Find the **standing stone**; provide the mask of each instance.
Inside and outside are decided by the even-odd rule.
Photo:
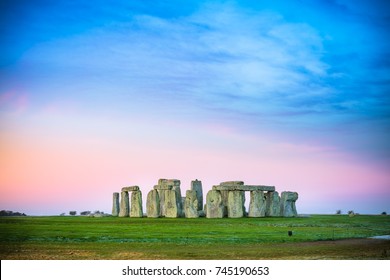
[[[198,218],[199,216],[198,209],[198,205],[197,192],[194,190],[188,190],[186,191],[185,208],[185,217],[188,218]]]
[[[121,194],[120,209],[119,213],[119,217],[129,217],[129,195],[127,191],[122,191]]]
[[[160,217],[160,202],[159,195],[157,190],[153,189],[149,193],[148,192],[146,205],[147,209],[147,217],[153,218],[157,218]]]
[[[176,193],[176,200],[178,212],[178,216],[181,217],[185,216],[184,215],[182,200],[181,189],[180,190],[180,185],[174,185],[172,191],[173,189]]]
[[[142,200],[142,195],[141,191],[133,191],[131,195],[131,202],[130,217],[141,218],[143,217]]]
[[[209,218],[223,218],[224,216],[224,207],[222,203],[222,197],[220,192],[218,191],[211,190],[207,193],[206,198],[206,217]]]
[[[294,217],[298,215],[297,212],[295,203],[298,198],[298,193],[296,192],[291,192],[287,191],[289,192],[282,192],[281,195],[280,212],[281,216],[288,217]]]
[[[174,188],[175,187],[180,187],[180,180],[176,179],[159,179],[158,181],[158,185],[154,186],[154,189],[157,189],[158,191],[159,196],[160,200],[160,215],[163,217],[167,216],[166,215],[166,209],[165,196],[166,190],[170,190]],[[178,202],[180,206],[182,206],[181,202],[182,201]],[[183,211],[180,211],[180,215],[181,213]],[[179,189],[178,193],[181,190]]]
[[[248,217],[264,217],[266,212],[266,202],[263,191],[251,191],[250,194],[250,201]]]
[[[229,191],[228,198],[228,217],[231,218],[240,218],[244,216],[245,214],[245,210],[244,206],[245,198],[244,191]]]
[[[222,199],[222,203],[224,211],[224,217],[227,217],[228,209],[228,199],[229,191],[220,191]]]
[[[112,212],[112,216],[118,216],[119,214],[119,193],[115,192],[113,194],[113,201]]]
[[[182,203],[183,211],[184,212],[186,200],[186,197],[182,197],[181,199]]]
[[[266,216],[271,216],[275,217],[280,216],[280,199],[279,195],[277,191],[273,191],[275,192],[268,192],[266,196]]]
[[[179,213],[178,204],[177,200],[178,200],[177,192],[173,190],[165,190],[165,208],[166,214],[165,212],[165,217],[171,218],[175,218],[179,217]]]
[[[196,179],[195,181],[191,181],[191,190],[194,190],[196,192],[198,204],[198,211],[201,211],[203,208],[203,197],[202,182]]]

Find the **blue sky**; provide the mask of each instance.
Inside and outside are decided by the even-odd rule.
[[[284,163],[299,155],[294,149],[302,149],[302,157],[309,160],[301,166],[330,158],[329,162],[361,163],[367,165],[367,175],[373,170],[380,170],[380,195],[388,194],[390,183],[387,176],[390,157],[389,116],[390,22],[388,1],[184,1],[129,1],[18,1],[0,1],[0,39],[0,132],[5,135],[3,147],[8,147],[12,137],[29,137],[32,127],[38,135],[45,135],[53,141],[92,131],[90,137],[104,138],[111,134],[108,146],[121,145],[129,137],[152,148],[173,149],[170,144],[210,154],[210,150],[226,148],[225,153],[257,154],[260,161],[275,157]],[[286,152],[284,162],[281,147],[290,147],[294,152]],[[58,146],[65,150],[73,147],[59,141]],[[261,151],[252,151],[257,144],[264,147]]]

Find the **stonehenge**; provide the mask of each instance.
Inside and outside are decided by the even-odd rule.
[[[203,193],[202,182],[196,179],[192,181],[190,187],[185,193],[185,197],[182,197],[181,186],[181,181],[177,179],[159,179],[157,184],[151,189],[147,195],[146,206],[146,216],[150,218],[158,218],[162,217],[171,218],[177,218],[181,217],[192,218],[206,217],[207,218],[238,218],[247,217],[251,218],[266,217],[297,217],[296,202],[298,199],[298,192],[284,191],[279,195],[274,186],[260,185],[245,185],[243,181],[226,181],[214,186],[207,192],[205,204],[203,200]],[[112,216],[136,218],[144,217],[141,191],[138,186],[129,186],[121,188],[121,193],[114,192],[112,198]],[[250,198],[248,212],[246,212],[245,205],[245,192],[249,192]],[[131,193],[131,198],[129,202],[129,193]]]

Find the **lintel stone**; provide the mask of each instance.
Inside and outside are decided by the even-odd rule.
[[[242,181],[224,181],[226,182],[222,182],[219,184],[224,186],[227,185],[231,186],[229,185],[235,185],[233,186],[240,185],[244,185],[244,182]]]
[[[275,191],[275,187],[274,186],[254,185],[216,185],[218,186],[213,186],[213,190],[220,191]]]
[[[137,186],[129,186],[127,187],[123,187],[121,191],[129,191],[127,192],[134,191],[139,191],[139,187]]]
[[[155,185],[154,188],[156,190],[171,190],[173,189],[173,185]]]

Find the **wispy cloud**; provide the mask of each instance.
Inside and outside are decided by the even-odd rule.
[[[125,9],[108,11],[120,15],[120,21],[107,21],[83,32],[42,43],[25,54],[22,62],[25,66],[24,73],[34,84],[46,101],[58,98],[58,91],[66,92],[61,98],[77,99],[82,104],[96,108],[113,108],[120,111],[136,110],[148,114],[169,106],[172,110],[164,111],[164,117],[183,115],[184,119],[197,117],[199,112],[225,119],[231,117],[237,121],[237,127],[247,127],[251,130],[276,128],[303,136],[297,138],[322,137],[328,133],[336,133],[339,126],[348,131],[353,123],[360,123],[372,118],[387,119],[389,99],[387,95],[389,84],[385,75],[389,70],[389,65],[371,52],[373,45],[361,46],[362,34],[351,40],[351,46],[345,47],[346,40],[339,41],[340,33],[321,30],[321,26],[315,26],[299,21],[289,21],[277,12],[243,8],[235,4],[207,4],[190,14],[177,17],[167,17],[141,13],[124,13]],[[355,30],[358,15],[343,4],[323,2],[328,9],[350,11],[350,25],[344,30]],[[373,63],[370,69],[360,69],[369,62]]]

